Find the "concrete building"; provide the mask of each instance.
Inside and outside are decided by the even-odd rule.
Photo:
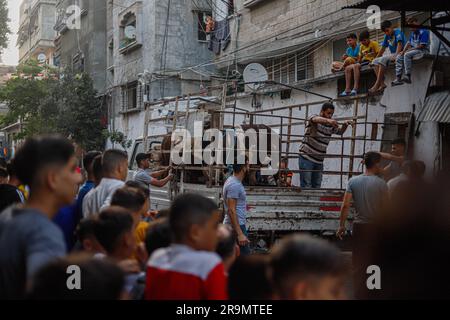
[[[267,69],[269,80],[307,90],[335,99],[345,88],[343,73],[332,74],[330,68],[332,61],[340,59],[346,47],[345,39],[347,34],[364,30],[371,15],[364,10],[346,9],[341,8],[361,1],[342,0],[234,0],[234,14],[223,14],[232,2],[215,0],[215,20],[226,19],[229,23],[231,44],[213,60],[223,72],[231,67],[238,76],[250,62],[260,63]],[[343,100],[336,102],[336,116],[340,119],[356,119],[359,123],[353,133],[350,128],[344,137],[350,141],[331,141],[328,154],[353,154],[354,157],[331,157],[325,160],[325,171],[362,171],[360,157],[368,150],[388,151],[390,147],[389,140],[399,137],[405,138],[408,142],[408,152],[411,157],[425,161],[429,176],[443,169],[450,160],[449,145],[449,119],[442,117],[434,117],[425,111],[432,109],[447,108],[443,104],[450,88],[449,69],[449,58],[441,55],[440,59],[426,58],[414,63],[413,84],[396,87],[389,86],[394,77],[393,68],[387,72],[386,81],[388,87],[382,96],[362,99],[356,109],[353,101]],[[327,99],[279,85],[271,85],[254,92],[247,88],[235,96],[239,99],[236,105],[240,109],[250,111],[288,107],[272,114],[305,119],[320,112],[320,103],[308,107],[308,103],[326,101]],[[298,152],[302,138],[284,138],[283,149],[291,153],[289,167],[298,171]],[[324,188],[341,188],[347,182],[348,174],[342,182],[337,174],[326,174],[324,178]],[[270,125],[283,133],[287,134],[287,126],[281,127],[279,119],[271,119],[267,117],[256,117],[253,121]],[[374,73],[368,69],[362,75],[360,92],[365,93],[374,80]],[[381,20],[389,19],[400,25],[399,12],[381,12]],[[291,134],[301,137],[305,129],[304,124],[291,127]],[[371,33],[372,40],[381,41],[383,36],[381,30],[375,28]],[[432,52],[439,42],[436,37],[432,37]],[[244,123],[245,117],[236,117],[236,124]],[[298,174],[293,182],[299,186]],[[352,144],[351,136],[358,137]],[[408,37],[410,30],[404,30]],[[240,82],[243,78],[234,78]],[[446,54],[444,49],[441,54]]]
[[[111,131],[121,131],[130,139],[136,138],[137,131],[142,135],[142,126],[143,116],[141,112],[145,102],[191,92],[199,92],[202,86],[209,85],[211,75],[215,69],[212,65],[200,72],[189,70],[184,67],[200,64],[213,58],[212,52],[208,50],[208,44],[204,30],[206,16],[212,13],[211,1],[173,0],[153,0],[139,1],[123,0],[112,2],[108,1],[107,42],[107,81],[109,90],[108,105],[110,117],[109,127]]]
[[[31,58],[40,60],[40,62],[45,63],[49,65],[53,65],[54,55],[54,41],[56,34],[54,28],[56,16],[56,0],[23,0],[20,7],[20,18],[17,45],[19,49],[19,64]]]
[[[58,0],[56,4],[57,18],[54,28],[57,33],[55,41],[55,66],[62,68],[68,67],[77,72],[86,72],[92,77],[95,89],[102,95],[105,91],[106,87],[107,59],[106,27],[107,17],[107,0],[88,1],[84,0],[75,1],[69,0]]]

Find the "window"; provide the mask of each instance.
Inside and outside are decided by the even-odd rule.
[[[212,13],[210,12],[197,12],[193,13],[197,16],[197,29],[198,37],[197,37],[199,41],[206,41],[207,39],[206,27],[207,19],[208,16],[212,17]]]
[[[312,55],[306,56],[303,54],[297,54],[296,59],[296,69],[297,67],[296,76],[296,81],[299,81],[308,79],[313,78],[313,72]]]
[[[136,157],[139,153],[143,153],[145,152],[144,148],[144,144],[143,141],[138,141],[140,142],[136,142],[130,162],[129,169],[132,170],[136,170],[138,169],[136,161]]]
[[[347,49],[346,38],[342,38],[333,42],[333,61],[340,61],[342,60],[342,56],[345,54]]]
[[[120,29],[120,34],[121,38],[120,45],[120,49],[124,48],[131,44],[131,43],[136,42],[136,17],[134,14],[130,13],[125,16],[125,18],[122,22]]]
[[[142,100],[142,88],[139,84],[138,81],[134,81],[124,86],[122,86],[122,110],[125,111],[133,110],[141,108]]]
[[[77,53],[72,59],[72,67],[75,73],[80,73],[84,72],[85,62],[85,58],[83,53]]]
[[[136,49],[140,48],[142,45],[142,35],[139,34],[138,30],[137,19],[137,15],[133,10],[129,10],[120,17],[119,47],[119,53],[125,54]]]
[[[266,68],[269,75],[269,80],[270,80],[286,84],[300,81],[313,78],[314,77],[313,66],[313,59],[312,54],[308,54],[304,52],[299,52],[294,54],[274,59],[268,61],[263,64]]]
[[[29,30],[30,34],[32,34],[38,29],[39,25],[39,13],[40,12],[36,11],[31,15],[30,20]]]
[[[143,96],[143,103],[151,102],[150,101],[150,96],[151,92],[150,89],[150,85],[148,84],[146,84],[142,86]]]

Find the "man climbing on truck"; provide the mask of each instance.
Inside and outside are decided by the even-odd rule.
[[[332,118],[336,107],[330,102],[323,104],[320,114],[311,116],[308,120],[304,139],[300,151],[299,165],[300,171],[301,188],[312,188],[317,189],[321,187],[323,173],[323,162],[326,155],[331,136],[334,134],[339,135],[343,135],[347,129],[349,125],[352,125],[353,121],[347,121],[342,125]]]

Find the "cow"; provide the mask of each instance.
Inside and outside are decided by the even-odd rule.
[[[199,165],[194,165],[194,155],[192,152],[191,162],[190,167],[198,167],[198,170],[186,169],[185,172],[185,181],[191,183],[204,183],[209,186],[216,184],[216,177],[219,176],[219,181],[223,179],[225,172],[224,170],[214,169],[205,164]],[[169,167],[171,160],[171,150],[175,147],[179,147],[179,144],[183,142],[181,137],[172,142],[172,135],[168,134],[163,138],[161,146],[161,166]],[[238,127],[244,132],[248,132],[248,130],[254,130],[257,134],[259,138],[260,131],[265,130],[267,143],[271,143],[272,131],[269,126],[261,124],[256,125],[242,125]],[[260,182],[257,177],[257,173],[264,165],[257,155],[257,163],[250,166],[250,172],[247,183],[252,186],[256,185]],[[247,157],[250,149],[250,139],[245,139],[245,148]],[[270,149],[268,146],[262,146],[258,138],[256,149],[258,152],[261,148]],[[202,141],[202,151],[212,142],[206,141]],[[223,150],[227,150],[227,143],[224,131]],[[234,159],[236,159],[237,151],[237,143],[235,139]],[[223,158],[223,163],[227,162],[227,155],[224,151]],[[194,138],[191,138],[191,150],[194,150]],[[266,151],[270,154],[270,150]]]

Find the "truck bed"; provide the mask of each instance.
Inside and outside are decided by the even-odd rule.
[[[249,232],[312,232],[322,234],[334,233],[339,225],[339,213],[344,191],[328,190],[301,190],[297,188],[253,187],[246,188],[248,209],[247,224]],[[197,193],[205,196],[213,200],[222,208],[222,187],[209,188],[204,185],[190,184],[183,184],[178,192],[183,193]],[[167,209],[170,205],[171,199],[169,186],[162,188],[151,187],[151,209],[156,210]],[[349,219],[351,224],[353,213],[353,209]]]

